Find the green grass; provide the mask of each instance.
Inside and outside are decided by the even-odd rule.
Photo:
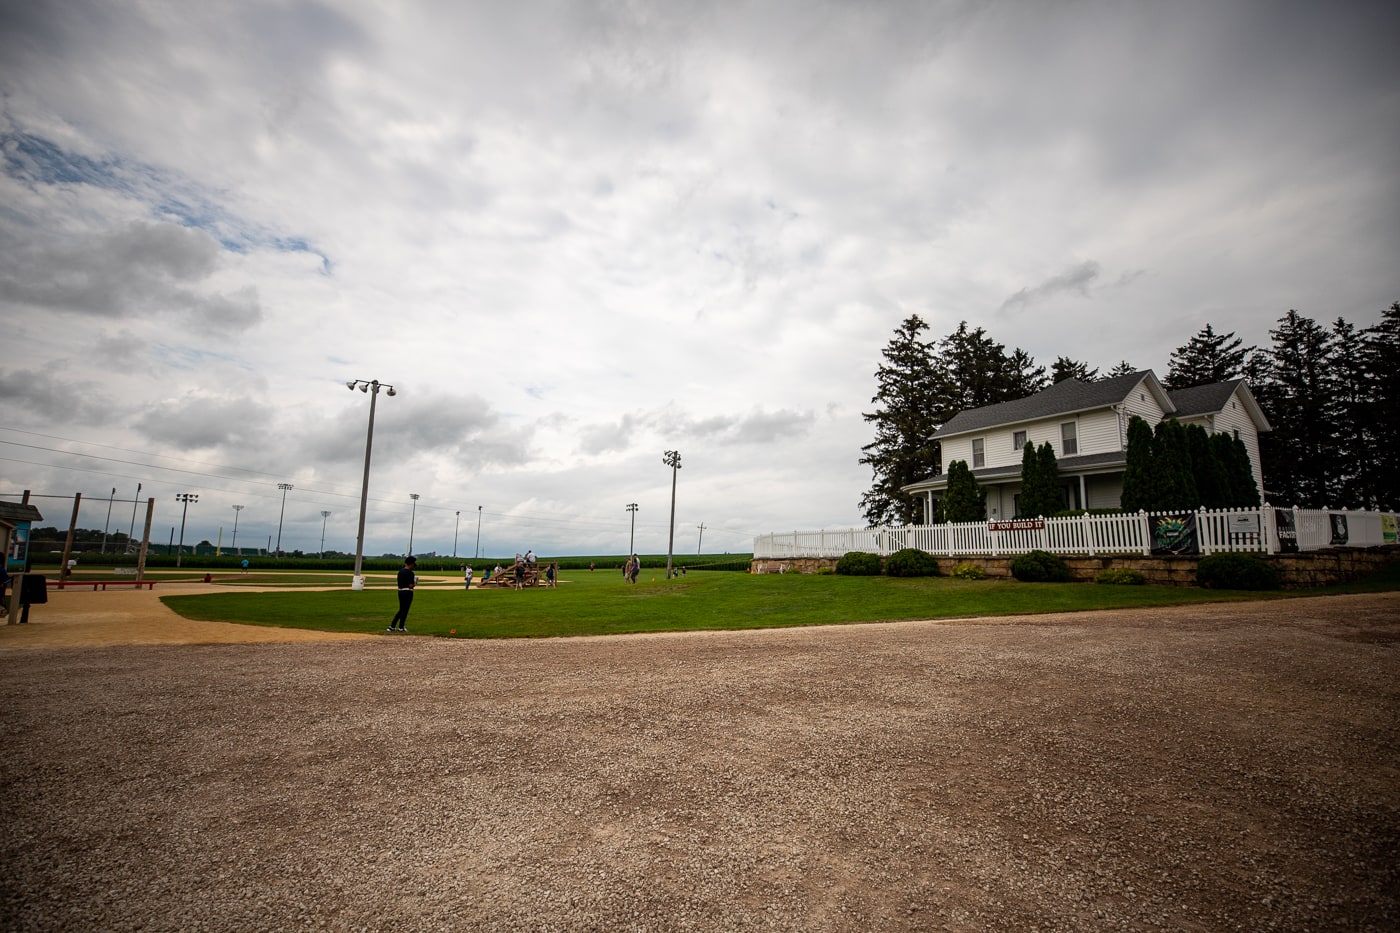
[[[728,630],[873,621],[1021,615],[1038,613],[1180,605],[1283,596],[1154,586],[1117,587],[1088,584],[1028,584],[1011,581],[968,581],[945,578],[846,577],[830,575],[756,575],[699,571],[668,583],[644,577],[638,586],[629,586],[614,572],[573,571],[564,573],[557,589],[498,590],[422,589],[416,595],[408,627],[415,634],[476,638],[551,637],[665,631]],[[395,596],[388,590],[351,591],[347,588],[330,592],[215,593],[161,598],[172,610],[188,618],[342,632],[381,632],[397,608]]]

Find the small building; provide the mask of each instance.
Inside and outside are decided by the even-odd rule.
[[[933,504],[947,488],[946,466],[956,460],[964,461],[987,496],[988,519],[1010,519],[1018,514],[1023,447],[1050,443],[1055,452],[1066,509],[1113,509],[1120,508],[1126,455],[1128,421],[1137,415],[1153,426],[1172,417],[1184,424],[1201,424],[1208,433],[1228,433],[1244,442],[1259,490],[1264,488],[1259,456],[1259,434],[1272,429],[1243,378],[1168,392],[1152,371],[1146,370],[1092,382],[1069,378],[1029,397],[959,412],[933,435],[941,444],[943,472],[902,488],[907,493],[926,497],[926,515],[935,514]]]

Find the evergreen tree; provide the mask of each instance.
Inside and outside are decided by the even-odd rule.
[[[1016,518],[1032,517],[1036,514],[1033,510],[1036,505],[1035,495],[1038,488],[1037,482],[1040,464],[1034,444],[1028,441],[1022,448],[1021,481],[1021,491],[1019,495]]]
[[[1070,378],[1074,378],[1084,382],[1094,382],[1098,377],[1098,368],[1090,369],[1087,363],[1074,360],[1064,356],[1059,356],[1052,367],[1050,380],[1053,385]]]
[[[1037,473],[1037,509],[1039,514],[1045,517],[1051,517],[1064,508],[1065,503],[1060,486],[1057,459],[1052,445],[1048,442],[1043,442],[1037,453],[1038,466]]]
[[[1155,428],[1152,449],[1152,468],[1154,491],[1151,508],[1161,511],[1173,511],[1198,508],[1199,500],[1192,472],[1186,432],[1180,422],[1173,418],[1159,423]]]
[[[1262,504],[1259,488],[1255,480],[1247,447],[1242,439],[1230,437],[1230,444],[1233,454],[1228,466],[1233,499],[1230,505],[1237,508],[1256,507]]]
[[[1364,405],[1362,418],[1369,427],[1371,444],[1359,462],[1359,488],[1363,499],[1358,504],[1400,510],[1400,459],[1391,452],[1400,437],[1400,302],[1395,302],[1382,312],[1380,322],[1363,332],[1363,356],[1367,373],[1368,395]]]
[[[1146,420],[1138,416],[1134,416],[1130,419],[1127,431],[1126,462],[1120,508],[1129,513],[1153,507],[1152,469],[1153,457],[1153,430]]]
[[[1247,490],[1243,489],[1238,474],[1237,457],[1234,438],[1225,432],[1209,435],[1208,439],[1211,458],[1220,469],[1217,479],[1217,491],[1221,505],[1207,507],[1224,508],[1241,508],[1248,497]],[[1205,492],[1201,489],[1203,505],[1207,502]],[[1250,481],[1253,485],[1251,473]]]
[[[953,391],[951,413],[1024,397],[1045,387],[1044,369],[1035,366],[1033,358],[1019,349],[1008,355],[1004,346],[988,336],[983,328],[970,329],[964,320],[956,331],[941,341],[939,357]]]
[[[1335,466],[1331,461],[1334,448],[1332,437],[1338,417],[1333,391],[1332,370],[1334,359],[1332,335],[1314,321],[1291,309],[1270,332],[1273,348],[1260,356],[1255,369],[1255,394],[1274,428],[1260,436],[1264,473],[1269,482],[1268,498],[1276,505],[1324,506],[1333,503],[1336,492],[1332,477]]]
[[[901,487],[939,473],[938,446],[931,437],[948,415],[946,399],[952,394],[943,369],[937,365],[931,344],[919,338],[928,325],[915,315],[906,319],[883,351],[884,361],[876,371],[878,390],[872,400],[877,409],[861,416],[875,425],[875,440],[861,448],[864,454],[859,462],[871,466],[875,481],[859,502],[868,525],[923,523],[922,498],[905,495]]]
[[[1351,507],[1375,504],[1372,475],[1379,441],[1370,418],[1373,377],[1363,336],[1354,326],[1339,317],[1332,325],[1332,364],[1330,368],[1331,395],[1336,419],[1329,441],[1332,470],[1331,484],[1337,503]]]
[[[1210,509],[1228,508],[1231,504],[1231,486],[1228,468],[1229,460],[1221,460],[1218,449],[1211,444],[1211,436],[1200,424],[1192,424],[1184,427],[1191,464],[1191,469],[1197,494],[1197,505]]]
[[[1253,348],[1245,348],[1233,332],[1221,335],[1215,333],[1208,323],[1203,329],[1190,339],[1186,345],[1177,348],[1170,358],[1168,372],[1162,383],[1168,390],[1176,390],[1238,378],[1244,373],[1246,358]]]
[[[986,492],[979,487],[972,472],[964,461],[956,460],[950,463],[947,470],[948,484],[946,493],[940,504],[943,522],[969,522],[984,521],[986,517]]]
[[[1130,374],[1139,370],[1125,360],[1122,360],[1102,378],[1108,379]]]

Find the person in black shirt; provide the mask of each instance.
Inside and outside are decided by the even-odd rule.
[[[413,556],[406,556],[404,567],[398,571],[397,580],[399,606],[398,611],[391,621],[387,631],[406,632],[406,622],[413,599],[414,591],[417,580],[415,572],[416,560]]]

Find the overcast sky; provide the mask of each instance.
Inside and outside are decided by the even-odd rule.
[[[283,549],[318,550],[324,509],[326,547],[353,551],[370,399],[344,382],[376,378],[399,391],[377,401],[366,554],[405,550],[473,555],[478,524],[484,555],[624,553],[635,501],[637,551],[665,552],[672,477],[662,452],[679,449],[675,551],[748,551],[761,532],[857,526],[870,475],[859,463],[881,350],[905,317],[918,313],[940,337],[965,320],[1048,365],[1061,354],[1107,369],[1121,360],[1164,374],[1169,353],[1207,323],[1257,345],[1286,310],[1368,327],[1400,293],[1400,20],[1395,3],[845,2],[173,2],[0,0],[3,175],[0,179],[0,496],[84,494],[81,526],[103,528],[113,487],[112,529],[128,530],[137,482],[157,503],[152,539],[164,543],[182,518],[175,494],[194,493],[184,540],[230,541],[237,503],[240,546],[275,540],[286,481]],[[48,524],[67,527],[70,502],[36,498]]]

